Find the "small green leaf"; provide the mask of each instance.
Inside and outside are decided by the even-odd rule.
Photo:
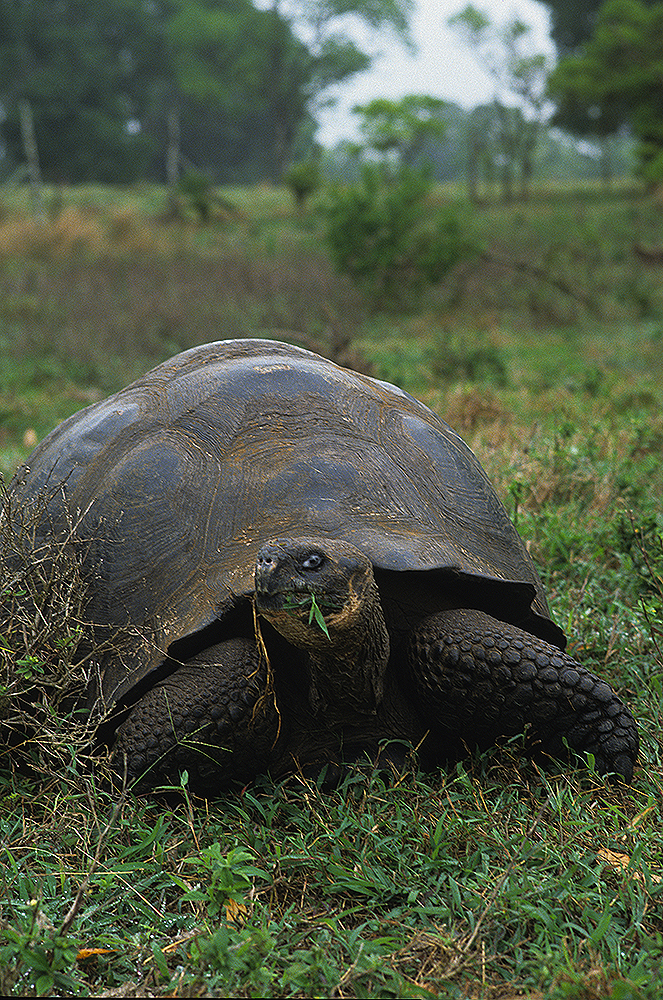
[[[322,612],[316,600],[315,595],[311,592],[311,603],[309,615],[309,624],[311,624],[314,619],[316,623],[327,637],[329,640],[330,636],[329,631]]]

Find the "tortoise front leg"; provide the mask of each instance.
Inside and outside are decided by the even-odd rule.
[[[141,792],[160,784],[179,784],[179,771],[187,769],[191,788],[200,794],[213,795],[234,781],[248,781],[266,768],[269,751],[278,733],[278,720],[272,699],[266,696],[266,676],[257,645],[247,639],[233,639],[208,648],[152,688],[138,701],[117,731],[113,752],[120,774],[124,769],[125,758],[128,778]]]
[[[564,742],[573,750],[593,753],[598,773],[614,772],[631,782],[639,744],[635,719],[609,685],[556,647],[520,629],[475,610],[455,609],[426,618],[412,634],[408,655],[420,703],[431,722],[442,725],[457,741],[487,747],[501,737],[517,735],[529,724],[531,736],[545,754],[563,759],[568,756]]]

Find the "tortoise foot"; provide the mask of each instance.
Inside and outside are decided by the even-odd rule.
[[[411,638],[409,660],[421,704],[427,707],[430,720],[470,744],[486,747],[502,737],[515,736],[529,726],[528,743],[537,753],[568,760],[568,750],[593,754],[598,773],[614,773],[630,783],[640,744],[634,717],[608,684],[554,646],[518,628],[474,610],[453,610],[434,615],[422,622]]]
[[[188,770],[190,787],[199,794],[214,795],[235,780],[250,780],[262,768],[277,731],[275,714],[264,706],[273,704],[267,699],[260,700],[265,691],[266,678],[256,645],[248,640],[234,639],[209,648],[187,662],[145,694],[118,729],[113,751],[119,770],[123,772],[125,758],[127,778],[141,792],[158,784],[179,786],[181,770]]]

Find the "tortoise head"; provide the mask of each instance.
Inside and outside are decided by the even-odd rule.
[[[291,644],[308,652],[311,671],[310,701],[316,708],[351,703],[356,709],[373,711],[382,698],[382,682],[389,655],[389,641],[371,561],[356,547],[342,540],[305,537],[293,539],[274,539],[263,545],[257,555],[255,571],[256,604],[258,612]]]
[[[330,643],[342,642],[342,636],[360,627],[366,603],[376,599],[376,588],[371,561],[359,550],[344,541],[305,537],[294,539],[275,539],[263,545],[256,556],[255,579],[257,609],[288,641],[302,648],[328,648]]]

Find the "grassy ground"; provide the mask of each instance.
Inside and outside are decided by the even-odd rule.
[[[524,206],[484,206],[474,220],[487,255],[459,269],[407,314],[376,313],[349,284],[332,274],[321,248],[317,215],[295,213],[283,191],[225,191],[237,208],[207,225],[167,221],[158,189],[116,193],[105,189],[53,194],[47,223],[35,226],[8,195],[0,215],[0,462],[6,476],[56,422],[180,349],[208,340],[260,334],[291,340],[400,383],[448,419],[479,455],[543,572],[554,615],[569,635],[574,655],[617,685],[641,722],[642,761],[631,789],[609,787],[589,771],[545,775],[518,757],[518,741],[443,774],[406,773],[393,783],[364,770],[332,794],[300,779],[275,786],[266,781],[214,802],[195,801],[184,785],[167,805],[111,796],[95,773],[60,754],[56,765],[43,756],[37,778],[2,768],[0,992],[12,995],[438,997],[507,1000],[516,997],[658,998],[663,948],[663,773],[660,765],[663,572],[663,293],[656,251],[663,243],[660,206],[633,192],[540,195]]]

